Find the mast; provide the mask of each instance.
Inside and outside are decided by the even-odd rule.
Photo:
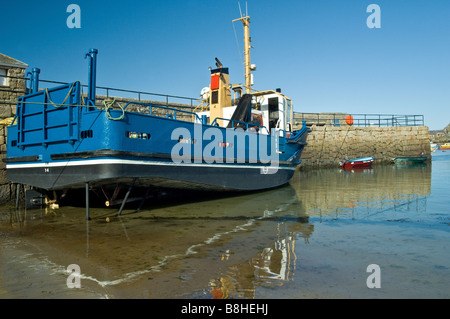
[[[252,87],[251,78],[251,73],[250,50],[250,44],[251,40],[250,38],[249,31],[250,17],[248,16],[244,16],[244,15],[239,19],[232,20],[232,22],[239,21],[243,22],[244,32],[244,56],[245,62],[244,60],[245,72],[245,82],[246,94],[251,94],[251,85]]]

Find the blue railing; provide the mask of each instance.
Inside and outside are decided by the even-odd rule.
[[[282,130],[287,138],[288,143],[297,143],[307,131],[311,131],[311,129],[307,126],[306,125],[306,121],[302,121],[302,125],[301,129],[293,132],[289,132],[284,130]]]

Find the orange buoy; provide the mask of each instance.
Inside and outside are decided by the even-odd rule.
[[[347,121],[345,122],[349,125],[352,125],[353,123],[353,117],[350,115],[348,115],[345,120]]]

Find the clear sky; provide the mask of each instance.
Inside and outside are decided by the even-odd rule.
[[[252,40],[252,62],[258,66],[254,74],[254,88],[260,90],[279,88],[294,101],[294,110],[301,112],[336,112],[382,114],[419,114],[425,116],[425,124],[432,130],[444,128],[450,121],[450,0],[240,0],[241,7],[244,12],[246,3],[251,20],[250,29]],[[69,82],[78,80],[87,85],[88,62],[83,56],[91,48],[99,49],[97,85],[118,88],[192,97],[199,97],[201,89],[209,84],[209,66],[213,67],[217,56],[230,71],[231,83],[244,83],[242,26],[240,22],[234,24],[230,21],[240,17],[238,0],[137,1],[73,0],[18,1],[0,0],[0,52],[41,69],[41,79]],[[78,4],[81,10],[81,28],[69,28],[66,21],[72,12],[65,12],[70,4]],[[381,28],[368,28],[366,20],[373,12],[365,12],[370,4],[377,4],[381,11]]]

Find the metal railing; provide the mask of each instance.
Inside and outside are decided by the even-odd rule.
[[[140,91],[132,90],[128,90],[108,87],[96,86],[96,95],[100,95],[102,89],[105,93],[106,98],[112,97],[110,93],[114,94],[114,92],[120,92],[121,95],[117,96],[123,98],[128,98],[139,101],[144,101],[143,97],[147,96],[151,96],[153,98],[152,101],[156,101],[163,102],[167,106],[174,104],[183,104],[187,106],[194,107],[194,101],[200,103],[199,99],[181,96],[171,95]],[[58,84],[67,84],[62,82],[44,80],[39,80],[39,82],[51,83]],[[174,103],[173,99],[183,100],[186,103]],[[83,88],[87,88],[87,85],[82,85]],[[170,98],[172,101],[168,102]]]
[[[346,117],[351,115],[353,119],[353,126],[362,127],[381,127],[404,126],[424,126],[424,115],[405,115],[383,114],[358,114],[336,113],[306,113],[294,112],[294,122],[300,123],[305,121],[307,126],[318,125],[326,125],[337,126],[348,125],[346,121]],[[114,92],[120,92],[120,99],[130,99],[144,102],[149,101],[142,98],[148,96],[152,97],[152,101],[159,102],[160,105],[183,107],[194,109],[201,101],[201,99],[188,97],[148,92],[96,86],[97,91],[96,95],[99,95],[100,99],[106,97],[108,100]],[[25,77],[1,76],[13,79],[20,79],[24,81],[24,88],[17,90],[9,89],[1,86],[0,91],[5,91],[24,94],[27,94],[26,81],[31,79]],[[43,80],[39,79],[39,83],[63,84],[69,84],[66,82]],[[2,101],[2,105],[6,102],[12,105],[18,103],[15,101]],[[184,101],[184,103],[179,103],[173,102],[174,99]],[[105,96],[100,96],[101,91],[105,92]],[[82,85],[82,87],[87,88],[87,85]]]
[[[166,118],[177,119],[177,112],[186,114],[191,115],[199,121],[201,121],[201,119],[198,114],[195,113],[190,111],[183,110],[167,107],[162,106],[149,103],[135,102],[128,102],[123,108],[124,111],[130,104],[139,105],[143,106],[148,107],[149,111],[149,115],[153,115],[153,110],[152,112],[153,107],[173,112],[166,114]]]
[[[351,116],[353,126],[362,127],[385,127],[408,126],[424,126],[424,115],[406,115],[384,114],[357,114],[335,113],[300,113],[296,112],[294,115],[294,121],[306,121],[306,126],[319,125],[324,125],[339,126],[348,125],[347,121],[347,117]]]
[[[128,98],[139,101],[145,101],[150,100],[159,102],[167,106],[171,105],[178,104],[193,108],[197,106],[202,100],[195,98],[165,94],[156,93],[141,91],[121,89],[108,87],[96,86],[96,95],[103,95],[108,99],[112,97]],[[23,89],[9,89],[6,87],[1,87],[0,91],[4,91],[8,92],[26,94],[28,93],[28,89],[26,86],[26,81],[31,80],[27,77],[1,76],[10,79],[15,79],[24,80]],[[40,89],[48,86],[42,86],[43,83],[56,84],[64,85],[69,83],[67,82],[55,81],[39,79]],[[88,85],[82,85],[82,88],[85,88],[87,93]],[[120,95],[111,95],[116,92],[120,92]],[[153,99],[143,99],[147,96]],[[181,102],[174,102],[175,99]],[[14,100],[12,104],[17,104]]]

